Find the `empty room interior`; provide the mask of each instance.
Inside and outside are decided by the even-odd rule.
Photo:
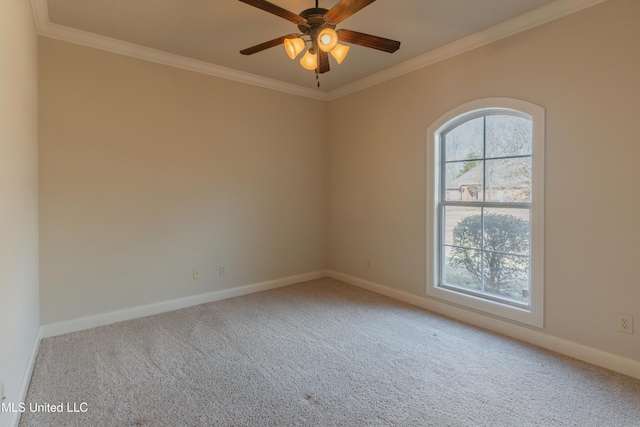
[[[640,426],[640,204],[636,183],[640,156],[640,0],[446,0],[310,1],[159,1],[2,0],[0,9],[0,390],[3,396],[0,427],[51,425],[505,425],[595,425]],[[315,26],[335,28],[342,44],[350,48],[345,59],[323,49]],[[295,32],[319,61],[307,69],[286,57]],[[521,131],[526,141],[517,149],[498,147],[502,133]],[[241,50],[282,35],[257,53]],[[479,149],[467,148],[479,125]],[[519,233],[501,247],[495,240],[509,233]],[[527,178],[514,178],[510,164]]]

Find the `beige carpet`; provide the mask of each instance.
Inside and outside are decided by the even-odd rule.
[[[41,344],[26,403],[74,404],[87,412],[67,413],[23,413],[20,426],[569,426],[640,426],[640,381],[520,343],[330,279],[324,279],[48,339]]]

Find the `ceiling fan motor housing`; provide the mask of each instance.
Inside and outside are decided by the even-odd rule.
[[[308,24],[307,25],[299,24],[298,27],[300,31],[304,34],[309,34],[314,38],[322,29],[327,28],[335,29],[336,25],[327,21],[324,16],[329,10],[322,8],[311,8],[303,11],[298,15],[307,20]]]

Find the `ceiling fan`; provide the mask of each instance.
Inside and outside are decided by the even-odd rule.
[[[376,0],[341,0],[329,10],[318,7],[318,0],[316,0],[315,8],[306,9],[298,15],[265,0],[240,0],[240,1],[286,19],[297,25],[300,32],[286,35],[240,51],[244,55],[251,55],[284,43],[285,49],[290,58],[295,59],[306,47],[309,42],[310,47],[300,61],[301,65],[307,70],[315,70],[317,79],[319,73],[327,73],[330,69],[328,56],[329,52],[340,65],[350,48],[337,42],[350,43],[391,53],[399,49],[401,42],[345,29],[334,30],[337,24]]]

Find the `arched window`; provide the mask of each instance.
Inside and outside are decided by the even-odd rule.
[[[441,117],[428,130],[428,182],[427,291],[429,295],[491,314],[539,327],[543,327],[544,167],[544,109],[528,102],[504,98],[489,98],[464,104]]]

